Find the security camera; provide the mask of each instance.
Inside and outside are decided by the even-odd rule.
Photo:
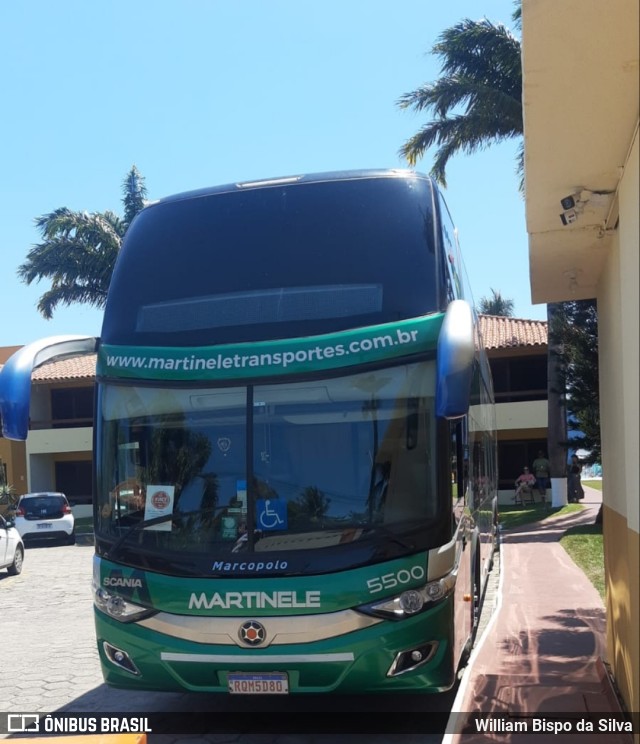
[[[574,195],[570,195],[561,199],[561,203],[562,209],[566,211],[571,210],[576,206],[576,199]]]
[[[560,215],[561,220],[564,225],[568,225],[574,223],[577,219],[577,212],[573,209],[568,209]]]

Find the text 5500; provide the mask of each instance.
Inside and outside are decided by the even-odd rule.
[[[425,570],[423,566],[416,565],[408,569],[402,569],[394,573],[390,573],[377,577],[372,578],[367,581],[367,585],[370,593],[376,593],[385,589],[389,590],[399,586],[405,585],[416,580],[421,580],[425,578]]]

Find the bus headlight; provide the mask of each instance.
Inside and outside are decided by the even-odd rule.
[[[154,610],[138,605],[118,595],[113,594],[100,587],[94,587],[94,603],[97,608],[109,616],[121,622],[132,622],[149,616],[155,614]]]
[[[453,593],[456,581],[456,573],[453,572],[437,580],[430,582],[419,588],[407,590],[393,597],[389,597],[379,601],[360,606],[356,609],[365,614],[396,620],[412,616],[429,609]]]

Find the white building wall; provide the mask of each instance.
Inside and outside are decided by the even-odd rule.
[[[638,331],[639,305],[638,277],[639,273],[638,238],[640,231],[638,212],[639,195],[638,190],[638,143],[637,138],[619,191],[620,225],[615,235],[600,284],[598,297],[601,419],[603,453],[603,472],[607,480],[606,504],[627,519],[627,524],[636,531],[640,531],[638,495],[639,489],[637,468],[639,445],[638,425],[639,407],[638,389],[639,383]]]
[[[28,469],[27,467],[28,488],[28,492],[43,491],[50,491],[55,490],[55,468],[53,456],[36,454],[27,457]]]
[[[30,430],[26,442],[27,480],[27,490],[31,492],[36,491],[55,490],[55,463],[57,454],[76,452],[92,452],[92,426],[72,429],[60,429]]]
[[[498,431],[521,429],[546,428],[548,424],[548,407],[546,399],[542,401],[528,401],[509,403],[500,403],[496,405],[496,426]]]
[[[30,430],[26,443],[27,458],[32,454],[47,453],[92,452],[92,427],[77,427],[79,428],[56,429]]]

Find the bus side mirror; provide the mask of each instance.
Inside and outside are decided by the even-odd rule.
[[[468,412],[475,350],[473,313],[468,303],[463,300],[454,300],[449,305],[439,334],[437,350],[436,415],[441,418],[454,419],[465,416]]]
[[[96,350],[98,338],[84,336],[57,336],[45,338],[22,347],[10,357],[0,372],[0,416],[2,420],[2,430],[4,438],[20,441],[26,440],[28,434],[31,391],[31,378],[33,370],[45,363],[67,357],[92,353]]]

